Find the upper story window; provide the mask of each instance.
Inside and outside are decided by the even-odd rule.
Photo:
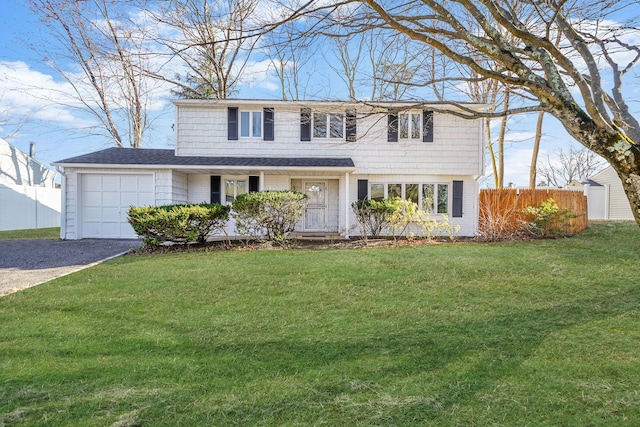
[[[237,140],[240,138],[261,138],[266,141],[273,141],[275,137],[275,114],[273,108],[263,108],[262,110],[246,111],[240,111],[238,107],[228,107],[227,120],[228,140]]]
[[[399,139],[408,139],[419,140],[421,137],[421,113],[403,113],[399,115]]]
[[[240,137],[251,137],[258,138],[262,137],[262,111],[240,111]]]
[[[433,142],[433,112],[425,110],[421,112],[416,111],[394,112],[390,111],[388,114],[388,142],[409,141]]]
[[[344,114],[338,113],[321,113],[317,112],[313,114],[313,138],[323,138],[340,139],[344,138]]]
[[[311,141],[313,135],[313,139],[330,139],[352,141],[356,141],[357,127],[357,122],[356,111],[352,109],[347,109],[345,113],[337,112],[332,113],[320,112],[312,112],[310,108],[302,108],[300,116],[300,141]]]

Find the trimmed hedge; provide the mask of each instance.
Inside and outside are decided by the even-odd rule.
[[[178,204],[174,205],[140,207],[130,207],[128,214],[128,221],[138,236],[142,238],[145,245],[150,246],[156,246],[166,242],[186,244],[191,243],[203,243],[211,233],[217,230],[222,230],[229,218],[229,207],[218,204]]]

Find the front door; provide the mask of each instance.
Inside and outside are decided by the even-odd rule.
[[[305,181],[304,184],[305,193],[307,196],[307,205],[304,220],[304,225],[305,231],[326,231],[327,227],[326,223],[327,203],[327,181]]]

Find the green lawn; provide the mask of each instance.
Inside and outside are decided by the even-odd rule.
[[[571,239],[508,243],[462,243],[380,249],[238,251],[126,256],[0,299],[0,425],[191,426],[376,426],[561,426],[640,425],[640,229],[632,223],[599,224]]]
[[[60,227],[53,227],[51,228],[29,229],[20,230],[16,230],[0,231],[0,240],[7,240],[30,239],[60,239]]]

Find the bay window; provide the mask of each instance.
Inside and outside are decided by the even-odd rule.
[[[449,213],[449,184],[423,183],[407,183],[403,184],[397,183],[371,183],[369,190],[371,200],[381,200],[387,198],[399,198],[416,203],[420,209],[428,213],[445,214]]]

